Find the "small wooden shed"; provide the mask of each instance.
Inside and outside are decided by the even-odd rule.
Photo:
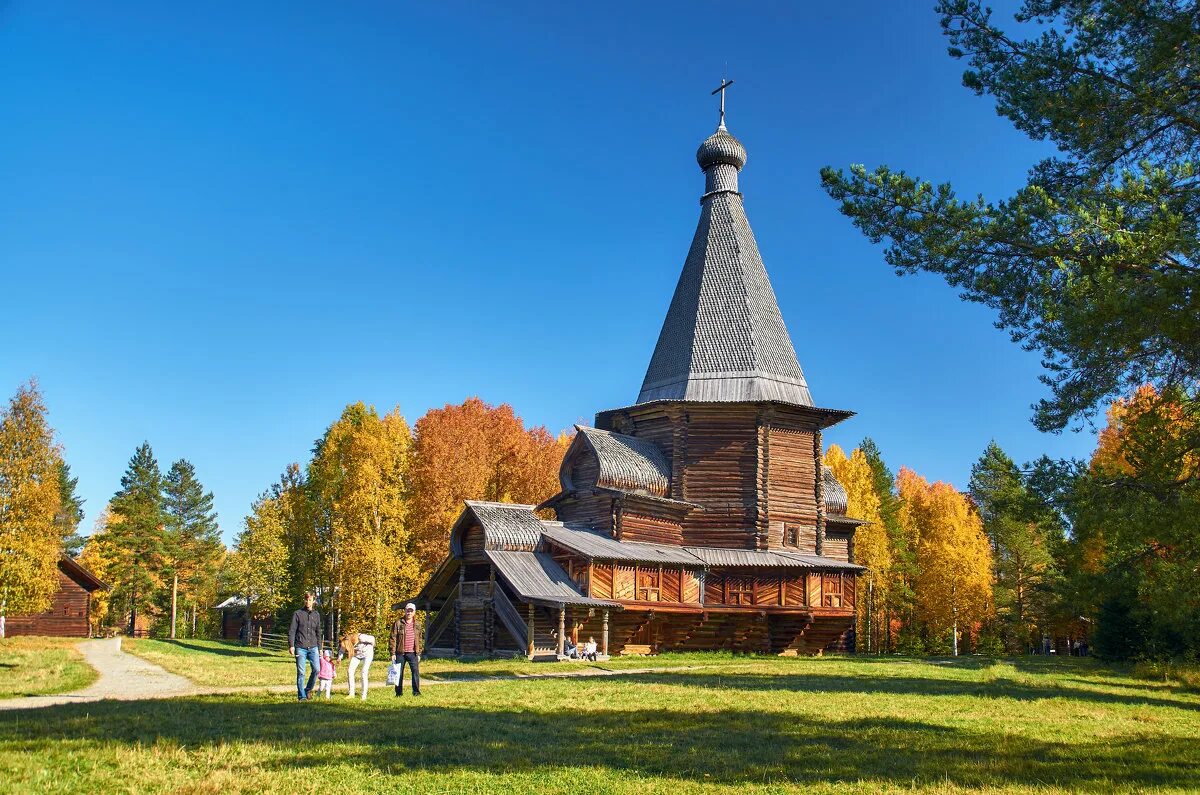
[[[73,637],[88,637],[90,633],[91,594],[98,589],[108,589],[107,585],[83,566],[69,556],[63,555],[58,562],[59,588],[48,611],[36,614],[20,614],[7,617],[5,624],[5,636],[31,635]]]

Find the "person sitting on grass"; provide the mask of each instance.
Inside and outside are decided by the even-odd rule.
[[[336,676],[336,670],[332,658],[332,654],[329,649],[325,649],[321,658],[318,678],[320,691],[324,696],[326,700],[331,699],[331,691],[332,683]]]

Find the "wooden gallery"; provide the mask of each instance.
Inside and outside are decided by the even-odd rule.
[[[525,655],[532,659],[561,659],[567,637],[579,645],[593,637],[602,654],[721,649],[778,654],[818,654],[826,650],[852,650],[857,574],[864,570],[854,563],[854,531],[861,522],[847,516],[846,492],[822,463],[822,431],[854,412],[815,407],[743,208],[737,176],[747,160],[744,146],[725,128],[723,111],[720,125],[696,153],[706,181],[699,222],[636,403],[597,414],[594,427],[581,426],[560,467],[561,492],[539,506],[469,501],[452,528],[449,555],[417,597],[426,612],[427,651],[455,655]]]

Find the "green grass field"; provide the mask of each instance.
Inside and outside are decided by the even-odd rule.
[[[398,699],[381,687],[365,703],[339,698],[302,704],[286,694],[195,697],[165,701],[107,702],[0,715],[0,790],[13,792],[136,791],[225,792],[489,792],[628,793],[755,792],[1093,792],[1196,791],[1200,786],[1200,695],[1170,682],[1147,682],[1084,660],[882,660],[866,658],[773,659],[690,656],[636,661],[641,666],[666,662],[699,667],[595,678],[430,682],[421,698]],[[212,658],[229,685],[267,663],[193,648],[186,656]],[[498,670],[491,661],[478,667],[481,672]]]
[[[74,648],[79,639],[34,637],[0,638],[0,698],[67,692],[85,687],[95,681],[97,674],[83,659],[81,654]]]
[[[220,687],[235,685],[285,685],[295,683],[295,661],[288,653],[244,646],[235,642],[195,639],[163,640],[162,639],[122,639],[123,649],[172,671],[188,677],[199,684]],[[500,659],[463,662],[457,660],[424,658],[420,663],[422,677],[435,680],[466,679],[545,673],[575,667],[596,667],[582,662],[564,663],[558,666],[530,662],[524,659]],[[733,661],[733,656],[708,654],[673,655],[652,658],[632,657],[614,658],[597,666],[609,670],[654,667],[677,667]],[[370,681],[381,685],[385,681],[388,660],[385,649],[371,666]],[[347,664],[344,660],[338,667],[337,685],[344,687]],[[236,671],[235,681],[231,680],[230,671]]]

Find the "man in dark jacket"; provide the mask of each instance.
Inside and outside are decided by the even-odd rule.
[[[416,606],[412,603],[408,603],[402,616],[393,624],[389,639],[389,650],[393,662],[401,665],[395,688],[395,695],[398,697],[403,695],[403,678],[405,663],[410,667],[413,696],[420,696],[419,659],[422,649],[422,631],[416,616]]]
[[[305,594],[305,609],[294,611],[289,630],[289,652],[296,658],[298,700],[303,701],[310,698],[316,684],[323,639],[323,631],[321,615],[315,608],[315,595],[311,592]]]

